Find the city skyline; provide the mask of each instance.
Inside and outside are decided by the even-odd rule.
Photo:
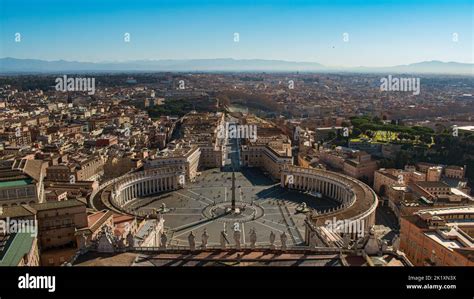
[[[38,3],[31,1],[3,1],[1,17],[1,40],[0,57],[10,57],[28,59],[104,62],[171,59],[175,60],[228,58],[239,59],[262,59],[317,63],[334,67],[378,67],[408,64],[434,60],[448,62],[473,63],[472,3],[468,1],[457,1],[455,5],[448,1],[416,1],[412,2],[374,1],[316,1],[280,1],[271,4],[265,1],[255,4],[245,1],[236,4],[229,1],[183,1],[176,3],[169,1],[128,3],[123,1],[78,2],[74,9],[62,5],[57,1],[45,1]]]

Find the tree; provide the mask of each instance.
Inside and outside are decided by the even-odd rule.
[[[409,156],[407,152],[401,150],[397,152],[395,159],[395,167],[401,169],[405,168],[404,167],[407,163],[409,159]]]
[[[353,137],[357,137],[362,134],[362,131],[358,128],[354,128],[352,131],[351,136]]]
[[[337,137],[336,133],[332,131],[328,133],[326,140],[328,141],[332,140]]]
[[[343,122],[342,122],[341,126],[344,127],[350,127],[351,123],[350,125],[350,122],[345,121]]]
[[[365,132],[365,136],[366,134],[369,138],[373,138],[375,135],[373,131],[369,130],[368,130],[366,131]]]
[[[431,135],[424,134],[420,136],[419,140],[426,144],[431,144],[432,140]]]

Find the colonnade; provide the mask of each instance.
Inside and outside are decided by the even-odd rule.
[[[114,184],[112,195],[112,201],[118,206],[122,206],[133,199],[150,195],[166,191],[170,191],[178,189],[182,187],[184,183],[184,173],[173,171],[162,171],[156,170],[154,171],[146,171],[129,175],[126,176]]]
[[[318,192],[325,196],[335,200],[342,204],[350,204],[355,200],[355,196],[348,186],[334,178],[330,178],[314,173],[311,174],[301,173],[282,172],[281,177],[281,186],[293,189],[312,192]]]
[[[281,175],[281,187],[319,193],[332,199],[338,201],[341,205],[318,214],[318,216],[322,221],[335,219],[354,222],[358,223],[362,229],[366,232],[375,224],[375,213],[378,201],[376,194],[370,187],[355,179],[345,175],[325,170],[292,166],[288,166],[283,169]]]

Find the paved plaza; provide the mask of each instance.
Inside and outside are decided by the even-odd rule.
[[[221,231],[226,231],[230,246],[234,246],[233,232],[236,227],[241,231],[241,246],[250,245],[249,234],[251,229],[255,229],[257,236],[256,245],[268,245],[271,230],[276,234],[276,246],[280,244],[279,234],[286,233],[288,246],[301,245],[304,241],[304,224],[305,214],[296,212],[296,207],[304,202],[312,209],[319,211],[334,207],[338,204],[334,201],[326,198],[317,198],[301,192],[281,188],[278,183],[271,180],[259,168],[243,168],[235,172],[236,200],[236,205],[242,208],[239,215],[230,214],[216,215],[216,210],[230,206],[231,197],[232,172],[225,168],[221,169],[209,169],[202,172],[193,183],[189,183],[182,189],[135,200],[128,206],[137,211],[159,209],[163,203],[170,209],[164,216],[169,246],[188,246],[187,238],[192,230],[196,238],[196,246],[201,245],[201,236],[205,229],[209,235],[208,246],[219,245]]]

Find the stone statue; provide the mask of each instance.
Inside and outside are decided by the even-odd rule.
[[[282,250],[286,250],[287,248],[287,243],[286,245],[287,240],[287,236],[285,232],[283,232],[280,236],[281,244],[281,248]]]
[[[308,245],[312,248],[317,247],[324,247],[325,245],[321,240],[317,232],[315,231],[311,231],[310,233]]]
[[[271,231],[270,236],[270,247],[271,249],[275,249],[275,244],[274,246],[275,238],[275,233],[274,235],[273,231]]]
[[[241,239],[241,234],[240,230],[234,230],[234,240],[236,245],[236,249],[240,249],[241,248],[241,244],[240,237]]]
[[[129,248],[133,248],[135,246],[134,237],[131,231],[130,230],[126,237],[128,246]]]
[[[257,234],[256,233],[255,228],[252,228],[250,232],[250,245],[251,249],[254,249],[256,245],[257,238]]]
[[[126,248],[125,242],[125,238],[119,237],[117,243],[117,247],[121,250],[125,248]]]
[[[188,239],[190,250],[195,250],[195,237],[192,231],[191,231],[189,235],[188,234]]]
[[[208,236],[207,232],[205,228],[202,235],[202,242],[201,247],[203,248],[207,248],[208,238],[209,240],[209,234]]]
[[[220,241],[221,249],[225,249],[227,244],[228,243],[229,243],[227,239],[227,234],[224,230],[222,231],[221,232],[220,237]]]
[[[102,253],[107,252],[105,253],[110,253],[115,252],[115,247],[116,245],[114,237],[111,232],[110,228],[106,225],[107,226],[103,226],[101,231],[98,236],[97,247],[97,251]]]
[[[382,244],[380,254],[382,254],[382,253],[387,251],[388,249],[388,242],[386,240],[382,240]]]
[[[343,238],[343,247],[347,249],[349,249],[350,245],[350,234],[348,233],[344,233]]]
[[[160,243],[160,248],[162,249],[166,249],[167,245],[167,237],[165,233],[164,232],[161,234]]]
[[[395,253],[396,252],[399,250],[400,246],[400,240],[399,236],[395,236],[392,241],[392,249]]]
[[[85,234],[86,233],[82,233],[81,235],[80,242],[80,250],[84,250],[87,246],[87,238]]]

